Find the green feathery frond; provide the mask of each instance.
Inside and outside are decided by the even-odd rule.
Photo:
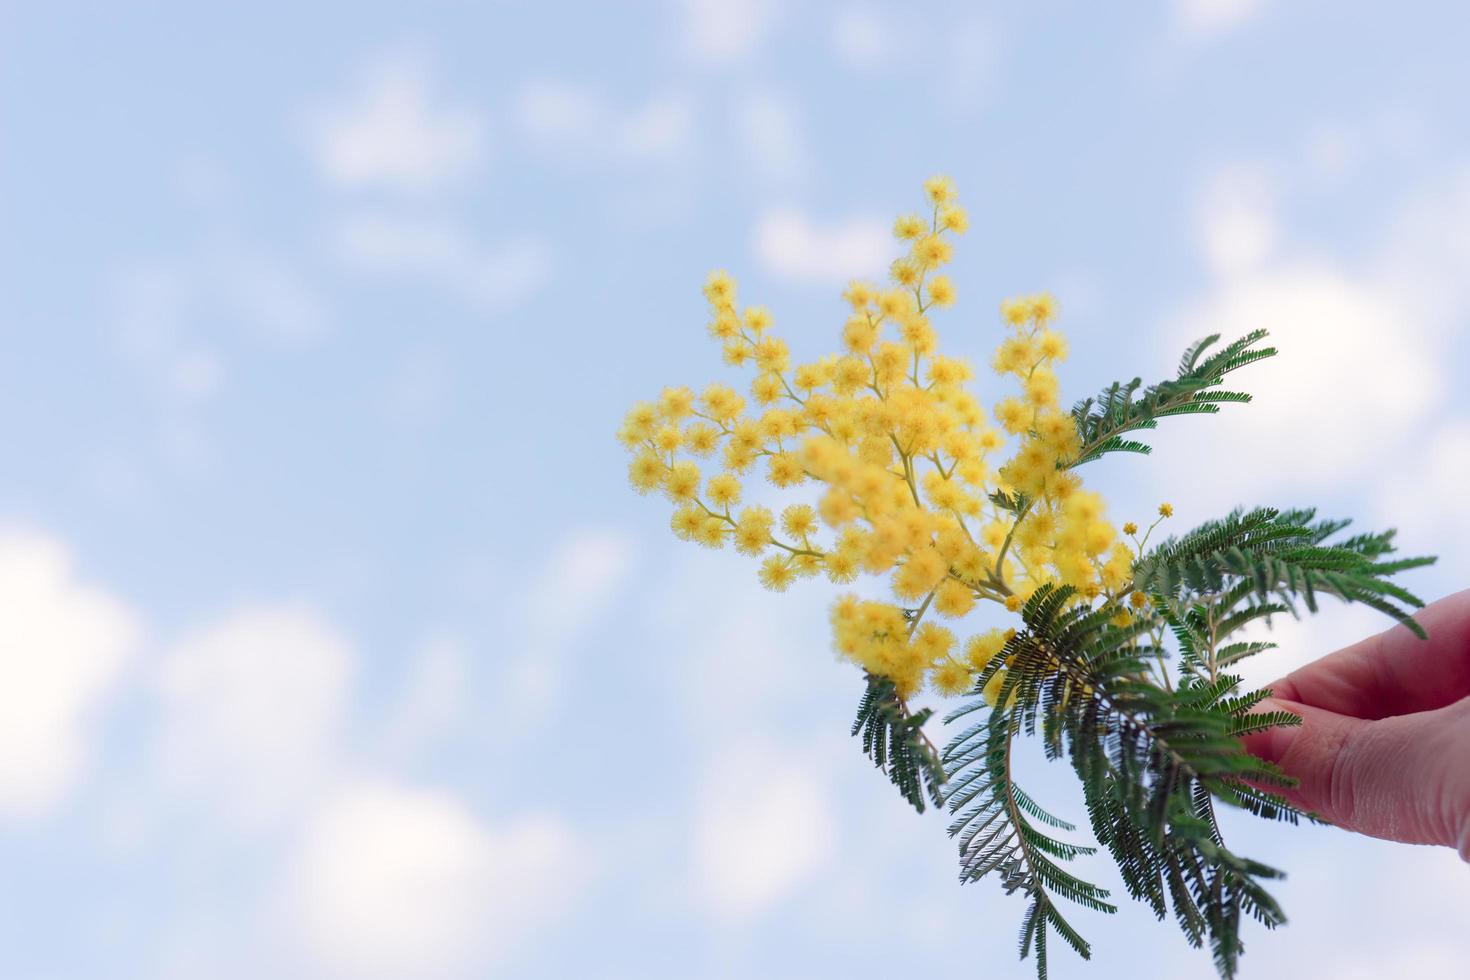
[[[1008,492],[998,489],[988,494],[988,499],[998,507],[1011,513],[1020,514],[1026,512],[1031,501],[1025,494],[1018,492]]]
[[[1078,402],[1071,411],[1083,446],[1072,466],[1090,462],[1112,452],[1149,453],[1151,446],[1122,438],[1128,432],[1156,428],[1158,419],[1176,415],[1217,413],[1220,404],[1249,402],[1252,397],[1244,392],[1217,390],[1227,374],[1276,353],[1275,348],[1255,346],[1267,336],[1266,330],[1256,330],[1205,357],[1205,352],[1219,340],[1219,334],[1206,337],[1187,349],[1180,363],[1177,378],[1142,389],[1142,379],[1114,383],[1103,389],[1098,396]]]
[[[1329,539],[1349,525],[1347,520],[1314,521],[1315,511],[1260,508],[1247,512],[1237,510],[1222,520],[1210,521],[1176,539],[1168,539],[1140,560],[1135,567],[1135,586],[1173,604],[1181,600],[1212,596],[1210,627],[1218,634],[1232,632],[1249,621],[1283,611],[1295,613],[1297,601],[1316,613],[1318,595],[1328,595],[1380,609],[1422,637],[1423,629],[1412,618],[1412,611],[1425,605],[1420,598],[1388,579],[1398,572],[1431,564],[1435,559],[1420,557],[1387,561],[1382,559],[1393,552],[1393,531],[1360,535],[1329,544]],[[1237,648],[1236,659],[1249,653]]]
[[[1213,813],[1214,798],[1268,817],[1294,819],[1296,814],[1279,796],[1259,787],[1290,785],[1274,765],[1247,753],[1237,739],[1251,725],[1296,723],[1300,719],[1276,712],[1258,723],[1249,713],[1259,700],[1256,695],[1232,696],[1240,682],[1238,677],[1217,677],[1205,684],[1192,679],[1174,693],[1147,680],[1148,635],[1157,621],[1140,615],[1120,625],[1116,608],[1093,609],[1079,602],[1074,589],[1045,586],[1038,590],[1021,610],[1025,625],[979,675],[981,685],[1003,671],[1003,680],[987,719],[963,732],[945,752],[952,811],[965,806],[950,831],[961,836],[961,875],[967,881],[1001,867],[1031,878],[1014,879],[1077,900],[1077,896],[1025,862],[1034,827],[1019,825],[1008,762],[1010,741],[1017,733],[1040,734],[1049,758],[1067,757],[1080,778],[1094,834],[1118,862],[1127,891],[1164,917],[1170,907],[1191,943],[1209,941],[1223,975],[1232,976],[1240,946],[1238,932],[1243,913],[1273,927],[1285,918],[1260,882],[1278,875],[1274,870],[1230,852],[1220,839]],[[1055,905],[1028,910],[1027,927],[1034,933]],[[1042,836],[1056,850],[1035,849],[1070,857],[1080,850]],[[952,717],[983,709],[984,697],[977,697]],[[1094,891],[1083,891],[1084,904],[1100,902]]]
[[[1062,897],[1095,911],[1116,912],[1116,906],[1107,901],[1108,891],[1071,874],[1058,863],[1095,852],[1094,848],[1065,842],[1038,828],[1037,823],[1069,833],[1076,827],[1052,815],[1014,783],[1011,772],[1011,750],[1017,730],[1012,717],[1003,712],[994,712],[965,730],[948,744],[942,759],[951,778],[946,802],[954,816],[948,832],[959,841],[962,884],[996,873],[1006,894],[1021,892],[1031,899],[1021,929],[1020,952],[1023,959],[1034,949],[1039,978],[1047,976],[1047,932],[1052,930],[1085,959],[1090,958],[1090,946],[1056,907],[1055,897]],[[980,700],[961,709],[947,720],[958,720],[984,704]]]
[[[926,794],[936,807],[942,806],[945,772],[937,753],[923,732],[923,725],[932,715],[932,709],[911,712],[890,679],[868,673],[865,688],[851,732],[853,736],[861,735],[863,749],[877,767],[885,771],[902,796],[919,812],[924,812]]]
[[[1117,861],[1127,892],[1163,918],[1172,912],[1188,942],[1209,946],[1222,977],[1234,977],[1242,948],[1240,928],[1250,918],[1272,929],[1286,920],[1265,885],[1281,873],[1227,848],[1214,813],[1219,801],[1264,818],[1296,822],[1302,816],[1275,791],[1293,784],[1276,766],[1244,751],[1243,736],[1301,722],[1289,712],[1258,710],[1268,691],[1243,691],[1232,666],[1275,645],[1239,635],[1242,629],[1275,615],[1317,611],[1320,595],[1376,607],[1423,635],[1410,613],[1424,603],[1390,578],[1433,559],[1393,559],[1393,531],[1344,537],[1347,520],[1318,520],[1313,510],[1242,509],[1158,545],[1134,563],[1132,583],[1118,593],[1143,592],[1150,601],[1126,613],[1114,598],[1095,605],[1066,586],[1042,585],[1021,608],[1024,626],[978,674],[971,700],[949,720],[984,711],[982,719],[957,736],[943,754],[964,882],[998,871],[1008,891],[1024,890],[1032,900],[1023,920],[1021,955],[1034,949],[1043,976],[1047,934],[1055,930],[1086,957],[1088,948],[1058,913],[1053,895],[1111,910],[1102,891],[1061,870],[1057,863],[1084,851],[1040,832],[1032,820],[1060,830],[1071,826],[1032,806],[1011,777],[1010,748],[1015,736],[1040,734],[1048,758],[1067,758],[1080,779],[1094,837]],[[1148,447],[1123,437],[1173,414],[1213,414],[1221,404],[1249,401],[1249,395],[1217,388],[1226,374],[1274,353],[1259,330],[1213,352],[1214,336],[1186,350],[1177,379],[1140,391],[1141,381],[1113,385],[1072,412],[1083,444],[1078,464],[1112,452],[1148,452]],[[1177,642],[1177,685],[1167,684],[1161,641],[1170,635]],[[990,499],[1000,508],[1024,517],[1029,500],[997,491]]]

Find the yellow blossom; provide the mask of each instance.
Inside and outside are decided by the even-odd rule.
[[[722,508],[727,508],[739,502],[741,491],[739,480],[731,473],[720,473],[710,478],[707,487],[707,497],[715,505]]]
[[[781,518],[781,525],[784,532],[794,538],[804,538],[815,532],[817,525],[816,513],[811,506],[804,504],[794,504],[787,507],[783,512]]]
[[[1009,433],[1018,434],[1026,430],[1031,418],[1031,409],[1021,400],[1014,398],[1006,398],[995,407],[995,418]]]
[[[975,600],[972,590],[957,580],[950,579],[943,582],[936,591],[934,604],[936,611],[943,615],[956,618],[965,616],[974,608]]]
[[[860,310],[872,302],[877,292],[871,284],[854,279],[842,295],[855,310]]]
[[[687,502],[693,500],[701,482],[701,475],[697,464],[691,461],[684,460],[675,463],[669,470],[664,479],[664,491],[671,500],[678,502]]]
[[[895,221],[894,230],[895,237],[902,240],[911,240],[916,239],[923,235],[927,229],[927,223],[917,214],[902,215]]]
[[[921,239],[915,244],[912,254],[919,264],[923,266],[935,266],[948,263],[952,257],[952,247],[949,242],[939,236],[935,235]]]
[[[674,511],[671,517],[671,527],[676,537],[686,540],[691,540],[702,525],[707,516],[701,509],[695,506],[687,506]]]
[[[988,680],[982,691],[985,702],[993,707],[998,704],[1000,693],[1005,681],[1007,671],[999,670]]]
[[[973,681],[972,671],[964,664],[953,660],[947,660],[931,672],[932,682],[936,692],[946,696],[956,696],[967,692]]]
[[[965,646],[965,653],[969,666],[976,671],[983,669],[1005,646],[1009,639],[1005,632],[995,629],[969,638]]]
[[[679,539],[759,558],[759,582],[781,592],[799,578],[821,576],[840,584],[875,575],[887,582],[893,602],[841,598],[832,610],[832,638],[838,654],[870,673],[890,678],[905,699],[927,685],[942,695],[962,695],[1015,634],[1000,627],[975,634],[962,646],[937,617],[958,628],[984,610],[1013,617],[1045,583],[1075,587],[1075,603],[1118,602],[1132,578],[1133,552],[1119,541],[1101,497],[1085,488],[1073,467],[1083,447],[1073,416],[1062,410],[1059,367],[1069,353],[1065,337],[1053,327],[1057,304],[1047,293],[1008,299],[1000,307],[1006,325],[991,363],[1000,376],[999,391],[973,391],[970,363],[942,352],[936,321],[957,298],[954,283],[934,269],[951,261],[954,240],[969,224],[948,177],[926,181],[927,213],[900,217],[893,228],[910,252],[893,264],[889,289],[856,280],[842,294],[849,308],[837,325],[837,352],[797,365],[765,306],[737,307],[736,282],[720,270],[704,280],[708,328],[729,368],[752,371],[745,383],[663,388],[654,400],[636,403],[617,427],[617,440],[629,451],[628,482],[640,493],[662,492],[672,503],[671,530]],[[819,486],[803,500],[787,501],[779,517],[763,506],[738,507],[748,479],[762,479],[794,496],[809,482]],[[992,703],[1005,679],[1002,668],[985,685]],[[724,465],[706,478],[697,459]],[[1125,603],[1140,609],[1138,592]]]
[[[717,307],[728,306],[733,303],[735,291],[735,281],[723,270],[717,270],[710,273],[706,280],[704,287],[704,295],[711,305]]]
[[[937,206],[947,205],[956,199],[956,190],[953,181],[947,176],[938,175],[931,177],[924,182],[924,189],[931,203]]]
[[[654,444],[661,453],[671,453],[679,448],[683,440],[682,432],[675,426],[667,425],[660,428],[656,433],[653,440]]]
[[[1030,316],[1030,306],[1026,301],[1019,299],[1009,299],[1002,301],[1000,308],[1001,316],[1008,324],[1018,327],[1026,323]]]
[[[927,287],[930,300],[933,304],[942,307],[952,306],[956,298],[955,289],[950,279],[946,276],[936,275],[929,280]]]
[[[1065,337],[1056,331],[1048,329],[1040,332],[1037,338],[1037,346],[1042,356],[1051,361],[1065,360],[1069,352],[1069,346]]]
[[[901,289],[891,289],[880,294],[877,303],[878,310],[886,317],[893,318],[904,316],[911,312],[913,308],[913,300],[911,294]]]
[[[666,467],[662,460],[654,453],[645,451],[634,457],[629,466],[629,481],[640,494],[646,494],[660,487],[664,478]]]
[[[919,280],[922,273],[921,266],[909,258],[900,258],[890,264],[890,277],[894,282],[907,287],[913,287]]]
[[[743,316],[745,326],[753,332],[758,334],[771,327],[772,317],[768,310],[762,306],[746,307]]]
[[[761,565],[759,575],[762,584],[773,591],[785,591],[795,578],[795,572],[788,557],[779,555],[774,555],[767,558]]]

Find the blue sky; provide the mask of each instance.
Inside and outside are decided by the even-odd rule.
[[[886,265],[888,224],[935,171],[953,175],[973,219],[954,266],[961,302],[937,321],[946,350],[984,361],[1003,296],[1050,288],[1074,350],[1061,378],[1071,398],[1118,377],[1161,375],[1195,335],[1269,327],[1284,351],[1247,381],[1262,397],[1247,409],[1161,431],[1153,458],[1109,464],[1092,476],[1121,521],[1173,500],[1181,528],[1239,503],[1308,503],[1402,530],[1405,549],[1444,556],[1412,584],[1436,598],[1470,580],[1470,413],[1457,393],[1470,369],[1470,111],[1457,5],[1195,0],[1133,5],[791,4],[746,0],[606,4],[507,1],[495,4],[0,4],[0,596],[0,868],[0,975],[20,977],[882,977],[897,969],[1031,976],[1011,955],[1021,909],[988,883],[958,889],[941,818],[910,814],[846,735],[860,680],[828,652],[823,585],[766,595],[742,558],[683,547],[667,533],[665,506],[630,493],[613,432],[626,405],[669,384],[731,378],[703,333],[702,275],[726,266],[803,358],[830,350],[840,328],[842,283]],[[1247,938],[1246,976],[1451,976],[1470,952],[1462,921],[1470,877],[1452,854],[1235,821],[1240,849],[1286,868],[1287,930]],[[1079,914],[1095,962],[1056,956],[1054,976],[1210,977],[1209,960],[1136,907],[1111,920]],[[1250,678],[1260,683],[1382,625],[1350,608],[1276,630],[1284,648]],[[1036,757],[1034,787],[1054,808],[1081,814],[1068,779]]]

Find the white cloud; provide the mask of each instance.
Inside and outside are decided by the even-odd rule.
[[[987,86],[996,73],[1004,48],[997,27],[983,15],[971,15],[944,30],[941,36],[930,43],[948,48],[948,77],[942,90],[944,98],[957,109],[970,109],[983,100],[988,90]],[[930,60],[921,53],[921,64],[927,66]],[[918,51],[926,53],[927,48],[921,46]]]
[[[1463,319],[1470,311],[1470,277],[1464,274],[1470,266],[1470,167],[1463,167],[1445,183],[1424,188],[1399,211],[1390,228],[1374,270],[1410,315],[1452,342],[1464,333]]]
[[[6,681],[0,687],[0,810],[24,816],[38,815],[59,804],[83,776],[91,761],[93,733],[100,711],[136,651],[141,629],[136,614],[111,594],[77,578],[67,547],[48,535],[13,528],[0,531],[0,667]]]
[[[812,689],[841,682],[851,668],[834,664],[827,632],[825,595],[802,597],[811,600],[801,609],[771,609],[771,595],[761,592],[749,568],[738,567],[712,580],[705,570],[685,569],[685,582],[671,582],[671,593],[661,601],[671,617],[680,617],[678,638],[674,641],[678,662],[669,673],[678,685],[673,692],[692,738],[715,744],[740,738],[753,727],[771,723],[782,707],[803,703]],[[723,596],[718,609],[712,609],[708,596]]]
[[[601,613],[624,582],[632,568],[633,544],[624,532],[602,529],[585,529],[567,535],[557,546],[540,573],[527,602],[527,614],[542,638],[560,644],[582,629],[591,618]]]
[[[693,204],[699,150],[699,111],[694,95],[678,87],[655,92],[643,101],[628,103],[609,96],[606,89],[565,77],[541,77],[524,81],[514,96],[512,114],[527,146],[560,172],[581,179],[597,179],[604,188],[598,205],[604,216],[621,226],[644,229],[687,217]]]
[[[1470,523],[1465,520],[1464,503],[1470,495],[1470,417],[1462,416],[1449,418],[1414,443],[1409,460],[1388,468],[1376,484],[1375,508],[1380,524],[1399,528],[1399,546],[1416,554],[1427,552],[1439,554],[1438,577],[1447,582],[1463,582],[1470,573]]]
[[[1462,975],[1466,951],[1462,944],[1426,935],[1424,942],[1405,948],[1406,944],[1397,944],[1391,949],[1375,951],[1367,957],[1344,957],[1339,969],[1333,969],[1330,975],[1343,980],[1375,980],[1380,977],[1396,975],[1406,977],[1451,979]],[[1317,970],[1321,965],[1319,960],[1312,965]]]
[[[586,878],[587,868],[571,831],[558,817],[528,814],[502,827],[489,827],[450,794],[381,782],[361,782],[343,787],[315,813],[291,863],[283,905],[309,955],[335,975],[358,977],[461,977],[498,959],[565,906],[572,882]]]
[[[384,727],[387,753],[393,758],[409,758],[453,729],[468,715],[469,705],[466,689],[469,676],[468,652],[462,640],[450,634],[435,634],[426,638],[414,652],[408,675],[402,684],[403,693]]]
[[[334,765],[355,664],[352,648],[336,629],[309,608],[287,605],[246,607],[183,637],[162,661],[156,683],[161,719],[156,754],[167,779],[190,790],[200,790],[227,811],[231,820],[243,826],[263,825],[286,815],[311,794]]]
[[[312,283],[301,274],[298,263],[289,261],[281,255],[254,248],[232,247],[212,256],[209,265],[201,274],[203,288],[211,290],[232,309],[246,330],[271,346],[282,348],[302,348],[320,340],[325,334],[329,318],[325,299]]]
[[[540,142],[555,143],[587,139],[601,126],[604,107],[599,97],[590,89],[562,79],[545,78],[530,81],[519,89],[515,102],[515,113],[518,123],[527,135]]]
[[[1463,975],[1463,965],[1470,952],[1470,939],[1462,928],[1462,910],[1470,899],[1470,875],[1454,850],[1436,847],[1407,847],[1346,834],[1330,828],[1290,828],[1245,823],[1229,832],[1235,846],[1288,872],[1288,878],[1275,890],[1292,920],[1280,942],[1262,935],[1246,957],[1268,954],[1270,976],[1315,976],[1358,980],[1386,976],[1434,980],[1452,980]],[[1242,845],[1247,834],[1260,840]]]
[[[1288,614],[1274,617],[1269,625],[1262,623],[1254,624],[1244,632],[1242,639],[1275,642],[1278,648],[1262,652],[1241,662],[1230,670],[1244,677],[1244,688],[1251,689],[1270,683],[1328,654],[1383,631],[1393,625],[1393,621],[1377,610],[1358,604],[1346,604],[1325,595],[1320,598],[1319,614],[1311,614],[1302,606],[1302,618],[1296,619]]]
[[[622,122],[621,147],[626,156],[635,161],[674,159],[687,153],[691,147],[694,118],[693,100],[685,94],[671,92],[656,96],[630,112]]]
[[[310,279],[301,272],[301,262],[275,252],[235,241],[212,243],[190,255],[129,262],[112,271],[108,285],[110,315],[121,350],[143,368],[160,371],[166,384],[190,401],[211,394],[225,364],[218,351],[204,349],[204,337],[218,343],[233,333],[275,350],[303,349],[321,340],[329,331],[331,316],[328,302]],[[204,368],[200,357],[213,361],[213,368]]]
[[[681,43],[686,56],[695,62],[711,66],[722,66],[741,61],[748,57],[767,36],[774,22],[777,7],[769,0],[678,0],[681,11]]]
[[[766,180],[789,180],[802,177],[809,170],[811,154],[803,135],[803,129],[795,103],[786,95],[765,89],[747,92],[738,100],[735,111],[735,129],[738,145],[747,157],[757,175]]]
[[[430,77],[423,63],[393,58],[371,66],[351,100],[314,112],[309,123],[309,135],[318,168],[329,181],[345,189],[379,186],[415,193],[434,191],[464,178],[485,159],[487,126],[480,112],[462,105],[435,104]]]
[[[1254,499],[1272,499],[1281,491],[1321,493],[1353,488],[1373,496],[1389,475],[1417,469],[1413,456],[1447,394],[1459,323],[1470,308],[1470,292],[1461,273],[1470,250],[1470,178],[1428,191],[1402,207],[1378,253],[1353,266],[1314,254],[1282,234],[1271,181],[1258,170],[1228,167],[1206,184],[1197,213],[1200,248],[1214,280],[1202,296],[1166,319],[1164,338],[1171,351],[1212,332],[1231,338],[1264,326],[1281,353],[1242,372],[1240,385],[1256,396],[1250,407],[1226,407],[1218,417],[1169,449],[1193,458],[1192,465],[1167,469],[1163,480],[1188,478],[1188,485],[1159,488],[1205,507],[1228,506]],[[1230,447],[1250,446],[1255,464],[1244,472],[1229,465]],[[1161,429],[1160,441],[1177,439]]]
[[[632,571],[634,554],[631,540],[621,532],[590,529],[571,533],[562,540],[543,567],[523,600],[527,626],[522,651],[510,664],[506,687],[508,702],[505,710],[526,723],[544,716],[554,702],[569,648],[582,636],[589,625],[606,611]]]
[[[832,38],[833,46],[839,58],[849,65],[860,70],[871,70],[882,64],[888,54],[894,25],[887,23],[877,11],[869,8],[847,9],[839,12],[833,25]]]
[[[1174,0],[1173,6],[1176,20],[1186,32],[1197,37],[1218,35],[1240,27],[1259,16],[1266,6],[1266,0]]]
[[[863,581],[842,589],[821,580],[798,583],[790,594],[774,598],[760,589],[751,566],[716,554],[679,547],[671,556],[651,563],[667,571],[656,578],[649,604],[658,649],[667,652],[648,667],[668,688],[668,697],[679,713],[685,739],[702,746],[720,746],[742,739],[752,730],[784,726],[793,713],[805,714],[815,691],[838,691],[839,711],[861,676],[831,649],[828,605],[842,591],[883,591],[880,583]],[[801,498],[798,491],[751,486],[746,504],[766,506],[774,512]],[[789,733],[806,740],[827,731],[822,725],[811,732]]]
[[[193,300],[193,284],[180,263],[161,260],[131,262],[111,272],[106,286],[107,300],[118,343],[126,354],[140,361],[165,360],[176,352],[186,327],[188,309]]]
[[[1321,180],[1329,182],[1339,181],[1358,168],[1365,154],[1359,134],[1341,125],[1319,124],[1308,133],[1304,147],[1306,163],[1311,172]]]
[[[694,837],[694,876],[699,893],[717,916],[737,921],[761,913],[811,880],[837,851],[838,823],[828,803],[829,790],[819,775],[821,767],[798,762],[790,751],[748,743],[725,752],[708,766],[699,792]]]
[[[1395,164],[1420,163],[1436,156],[1430,145],[1432,127],[1423,120],[1421,107],[1390,104],[1376,108],[1353,105],[1350,117],[1321,120],[1303,132],[1300,152],[1303,175],[1315,190],[1339,187],[1345,182],[1361,175],[1368,166],[1378,161],[1391,161]]]
[[[1226,275],[1243,273],[1260,266],[1278,245],[1279,231],[1274,202],[1274,189],[1269,174],[1258,168],[1224,168],[1209,181],[1197,209],[1199,233],[1206,258],[1216,273]]]
[[[894,15],[894,11],[866,5],[841,7],[832,20],[829,40],[835,59],[856,72],[871,74],[900,72],[922,77],[923,82],[950,111],[967,112],[983,99],[1006,46],[1000,43],[997,27],[989,15],[968,11],[956,18],[942,18],[937,21]]]
[[[182,351],[175,359],[173,365],[173,385],[178,394],[192,400],[201,400],[213,394],[219,387],[222,371],[220,359],[210,351],[194,349]]]
[[[1268,327],[1278,356],[1249,366],[1238,383],[1256,395],[1249,407],[1226,407],[1193,444],[1191,454],[1229,464],[1219,453],[1223,446],[1251,446],[1252,464],[1247,474],[1231,467],[1232,479],[1208,480],[1209,486],[1180,487],[1181,492],[1227,506],[1289,484],[1294,492],[1329,489],[1377,471],[1384,459],[1415,429],[1443,391],[1444,374],[1426,334],[1381,289],[1326,263],[1301,260],[1221,284],[1197,305],[1179,315],[1169,333],[1171,349],[1179,349],[1192,339],[1216,333],[1230,340],[1258,327]]]
[[[769,272],[790,279],[821,282],[841,282],[856,276],[876,275],[882,272],[896,251],[886,224],[875,219],[863,217],[852,218],[825,228],[816,226],[805,214],[791,208],[777,208],[762,213],[756,227],[754,246],[758,259]]]
[[[515,96],[514,114],[519,127],[533,145],[555,154],[570,165],[583,168],[598,164],[625,163],[675,163],[686,158],[692,149],[695,118],[693,98],[681,91],[668,91],[654,95],[641,105],[626,107],[614,104],[596,89],[565,78],[537,78],[524,83]]]
[[[549,249],[543,242],[530,238],[512,239],[489,247],[474,240],[460,225],[446,220],[366,211],[342,219],[333,230],[330,247],[339,260],[353,270],[375,274],[390,273],[443,288],[485,314],[498,314],[520,303],[544,287],[551,277],[552,262]]]

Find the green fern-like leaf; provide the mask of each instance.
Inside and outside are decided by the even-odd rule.
[[[1112,383],[1097,396],[1081,401],[1071,410],[1083,446],[1073,466],[1089,462],[1113,452],[1148,453],[1151,447],[1122,437],[1129,432],[1155,428],[1159,418],[1189,414],[1215,414],[1220,404],[1249,402],[1252,397],[1243,392],[1216,390],[1227,374],[1276,353],[1275,348],[1255,346],[1267,337],[1266,330],[1256,330],[1205,357],[1206,351],[1219,341],[1219,335],[1208,336],[1190,347],[1182,357],[1177,377],[1142,389],[1142,379]]]
[[[1072,832],[1076,828],[1046,811],[1014,783],[1011,772],[1011,749],[1016,732],[1014,716],[994,711],[953,739],[942,756],[950,778],[947,803],[954,816],[948,832],[959,841],[962,884],[995,874],[1008,895],[1020,891],[1030,899],[1019,939],[1022,959],[1034,952],[1039,978],[1047,976],[1047,933],[1051,930],[1085,959],[1090,957],[1090,946],[1063,916],[1055,901],[1058,896],[1095,911],[1114,913],[1117,907],[1108,901],[1108,891],[1067,872],[1060,864],[1095,849],[1060,840],[1036,825]],[[978,699],[949,717],[952,722],[980,709],[984,700]]]
[[[1290,784],[1275,766],[1245,752],[1237,737],[1242,726],[1285,722],[1272,715],[1257,723],[1249,713],[1260,698],[1236,694],[1240,678],[1220,675],[1206,682],[1192,678],[1175,693],[1145,680],[1150,647],[1143,642],[1158,622],[1143,614],[1120,626],[1115,608],[1090,609],[1069,587],[1042,586],[1022,608],[1025,626],[979,676],[981,685],[1004,669],[997,702],[1009,708],[994,710],[952,742],[944,757],[951,779],[951,808],[960,812],[950,832],[960,836],[962,878],[969,880],[999,868],[1009,871],[1018,887],[1032,885],[1091,907],[1102,899],[1093,891],[1069,892],[1074,876],[1058,879],[1046,865],[1026,863],[1027,857],[1073,856],[1079,847],[1053,840],[1026,823],[1009,774],[1009,744],[1014,735],[1040,733],[1048,756],[1068,758],[1081,780],[1094,834],[1118,862],[1127,891],[1164,918],[1170,907],[1191,943],[1209,941],[1223,975],[1232,976],[1240,948],[1238,932],[1242,914],[1274,926],[1285,919],[1260,882],[1277,875],[1272,869],[1233,854],[1221,842],[1212,811],[1216,798],[1264,816],[1291,818],[1295,814],[1283,799],[1259,787]],[[1055,910],[1054,904],[1029,910],[1022,936],[1038,943],[1037,932]],[[983,710],[984,699],[976,697],[951,718]]]
[[[936,807],[942,805],[945,773],[938,755],[923,732],[923,725],[932,715],[930,708],[911,713],[891,680],[870,674],[866,678],[866,686],[852,729],[852,735],[861,736],[863,749],[876,766],[885,771],[902,796],[919,812],[924,812],[926,796]]]
[[[1424,603],[1392,579],[1433,559],[1395,557],[1393,531],[1348,535],[1348,520],[1320,520],[1312,509],[1240,509],[1157,545],[1133,564],[1131,583],[1100,600],[1086,600],[1069,586],[1042,585],[1021,606],[1023,626],[979,672],[968,700],[945,721],[967,723],[937,758],[920,730],[928,712],[910,713],[889,681],[872,675],[854,727],[868,753],[918,809],[942,797],[952,814],[949,833],[958,842],[961,882],[996,878],[1007,893],[1026,896],[1018,947],[1046,978],[1049,942],[1057,937],[1087,959],[1091,948],[1062,913],[1063,900],[1095,911],[1114,912],[1108,892],[1066,870],[1071,860],[1094,849],[1069,840],[1074,825],[1044,809],[1016,783],[1011,749],[1019,736],[1038,736],[1047,758],[1067,761],[1079,778],[1092,835],[1117,863],[1126,892],[1162,918],[1172,916],[1191,945],[1209,948],[1221,977],[1234,978],[1243,948],[1241,929],[1250,920],[1272,929],[1286,920],[1267,886],[1282,873],[1228,848],[1215,813],[1220,804],[1266,819],[1296,822],[1303,817],[1277,792],[1293,784],[1276,766],[1244,751],[1243,737],[1301,721],[1295,714],[1259,709],[1269,692],[1245,690],[1234,666],[1275,646],[1241,632],[1274,616],[1316,612],[1324,595],[1377,608],[1423,636],[1411,613]],[[1226,375],[1274,353],[1259,330],[1221,347],[1209,336],[1184,352],[1176,379],[1144,388],[1139,380],[1111,385],[1072,411],[1083,448],[1071,467],[1116,452],[1147,453],[1150,447],[1129,437],[1169,416],[1214,414],[1221,405],[1249,402],[1249,395],[1220,387]],[[1011,490],[995,490],[989,501],[1020,523],[1038,501]],[[1135,591],[1149,599],[1122,609],[1119,598]],[[998,576],[1010,539],[999,548]],[[1173,684],[1165,662],[1173,656]]]
[[[1166,541],[1141,560],[1135,568],[1135,587],[1155,594],[1170,603],[1189,597],[1219,596],[1216,608],[1229,610],[1234,619],[1221,615],[1211,625],[1217,634],[1233,632],[1250,621],[1282,611],[1295,612],[1298,602],[1315,613],[1319,596],[1326,595],[1371,606],[1395,618],[1423,638],[1423,631],[1411,613],[1425,604],[1417,596],[1389,580],[1393,574],[1434,563],[1434,558],[1382,559],[1393,552],[1393,531],[1354,536],[1333,544],[1328,541],[1349,524],[1344,520],[1315,521],[1312,510],[1278,511],[1269,507],[1246,512],[1237,511],[1221,520],[1208,522],[1180,537]]]

